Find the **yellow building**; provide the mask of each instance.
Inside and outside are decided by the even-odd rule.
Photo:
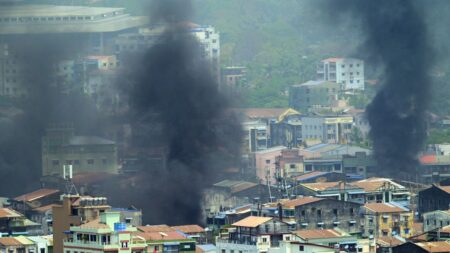
[[[408,237],[413,235],[413,221],[414,219],[413,212],[406,208],[393,203],[368,203],[363,206],[364,219],[362,220],[363,230],[363,235],[366,236],[372,235],[375,237],[397,235],[404,237]]]

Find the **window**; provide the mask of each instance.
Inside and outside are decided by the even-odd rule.
[[[387,224],[388,218],[387,217],[383,217],[383,223],[386,224]]]
[[[107,164],[107,159],[103,158],[102,161],[102,162],[104,165]]]
[[[269,159],[265,161],[267,163],[265,164],[270,164],[270,159]]]
[[[80,163],[80,161],[78,160],[74,160],[74,164],[77,165],[81,164]]]
[[[59,165],[59,160],[52,160],[52,165],[55,166]]]
[[[317,210],[317,216],[320,217],[321,217],[321,210],[319,210],[321,209]]]
[[[93,165],[94,163],[94,159],[88,159],[87,162],[89,165]]]
[[[299,251],[304,251],[304,245],[300,245],[299,247]]]
[[[306,214],[305,210],[302,210],[301,212],[301,216],[305,216]]]
[[[333,209],[333,213],[336,217],[338,214],[338,209]]]
[[[350,215],[354,215],[354,209],[352,208],[350,208]]]
[[[227,250],[223,249],[222,248],[221,253],[226,253],[226,251]]]
[[[353,64],[348,65],[351,67],[353,67]]]
[[[290,164],[290,168],[293,169],[297,168],[296,167],[296,165],[294,164]]]
[[[154,250],[157,251],[159,251],[159,245],[155,245],[157,246],[154,246]]]
[[[267,242],[267,238],[263,237],[265,238],[262,238],[262,242],[265,243]]]
[[[127,249],[128,247],[128,241],[122,241],[121,244],[121,248],[123,249]]]
[[[73,161],[71,160],[66,160],[66,164],[68,165],[72,165],[73,163]]]

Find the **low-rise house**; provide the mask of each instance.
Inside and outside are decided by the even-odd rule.
[[[402,206],[392,203],[367,203],[362,207],[362,211],[361,213],[363,217],[362,224],[363,235],[367,237],[371,235],[375,237],[397,235],[407,238],[413,235],[413,224],[414,216],[412,211]]]
[[[440,210],[436,210],[438,211],[434,211],[428,212],[423,214],[423,223],[424,231],[429,231],[446,226],[450,225],[450,210],[444,210],[446,211]]]
[[[29,236],[28,239],[34,242],[36,250],[35,252],[38,253],[49,253],[53,252],[53,237],[51,236]]]
[[[147,246],[144,239],[139,236],[135,235],[136,228],[120,222],[120,213],[108,211],[100,214],[99,218],[78,226],[72,226],[70,229],[70,234],[67,239],[64,240],[63,246],[66,253],[86,251],[105,252],[130,252],[128,253],[144,252]]]
[[[59,199],[60,195],[60,191],[56,189],[49,189],[43,188],[45,189],[39,189],[35,191],[21,195],[10,200],[11,204],[11,208],[20,211],[28,217],[29,212],[36,208],[56,203]]]
[[[377,251],[375,252],[380,253],[392,253],[392,248],[402,244],[406,242],[407,241],[403,238],[399,236],[383,236],[376,238]]]
[[[286,235],[290,235],[288,224],[277,220],[271,217],[266,217],[250,216],[232,224],[232,226],[226,238],[218,238],[216,241],[217,252],[247,251],[253,253],[260,252],[258,253],[267,252],[270,247],[278,247],[281,240],[283,240]]]
[[[29,216],[31,220],[37,223],[41,224],[41,230],[43,235],[46,235],[53,234],[52,224],[53,220],[53,212],[52,210],[55,205],[56,207],[56,204],[49,204],[51,205],[47,205],[32,209],[33,210],[29,211]]]
[[[300,242],[307,243],[317,244],[327,246],[338,248],[342,250],[346,250],[346,252],[358,252],[357,238],[349,234],[337,229],[317,229],[313,230],[300,230],[293,232],[295,236]]]
[[[335,247],[331,246],[326,246],[317,244],[307,243],[295,241],[281,241],[279,247],[275,247],[269,248],[268,253],[288,253],[286,252],[295,253],[327,253],[346,252],[344,251],[336,251]]]
[[[340,200],[353,202],[363,204],[365,203],[365,195],[366,193],[363,188],[357,186],[353,184],[342,182],[326,182],[312,183],[300,184],[296,190],[296,194],[300,194],[309,196],[313,196],[321,198],[330,198]]]
[[[41,225],[32,221],[28,219],[22,214],[14,210],[7,208],[0,208],[0,233],[4,235],[14,236],[21,235],[36,235],[41,233]]]
[[[229,210],[237,206],[240,206],[252,203],[256,197],[261,202],[270,202],[270,194],[267,186],[262,184],[257,184],[252,182],[229,180],[224,180],[215,184],[204,192],[204,205],[206,213],[217,213],[225,210]],[[274,188],[271,193],[276,197],[277,192]]]
[[[187,235],[191,238],[195,239],[197,243],[201,244],[206,243],[206,232],[204,228],[198,225],[192,224],[194,225],[190,225],[172,226],[172,227],[175,231],[179,231]]]
[[[450,252],[450,242],[443,241],[440,241],[436,242],[418,242],[420,243],[407,242],[398,246],[394,247],[392,252],[395,253],[446,253]]]
[[[196,241],[185,234],[179,231],[174,231],[171,227],[168,232],[166,227],[161,226],[162,231],[154,231],[158,229],[155,227],[148,229],[142,229],[142,227],[139,227],[140,232],[135,233],[137,236],[144,239],[146,244],[146,252],[163,253],[167,252],[176,253],[182,252],[185,253],[195,253],[196,249]],[[147,230],[145,232],[141,230]]]
[[[217,251],[216,246],[213,244],[204,244],[200,245],[196,245],[196,249],[195,253],[216,253]]]
[[[450,203],[450,186],[431,185],[431,187],[423,190],[419,192],[418,210],[421,215],[427,212],[438,210],[448,210]]]
[[[450,239],[450,225],[449,225],[447,226],[446,226],[434,229],[427,232],[427,240],[430,241],[449,241]]]
[[[297,183],[307,183],[326,182],[332,182],[343,181],[347,178],[346,177],[344,173],[334,172],[330,172],[315,171],[311,172],[308,172],[298,176],[294,177],[293,180]]]
[[[35,249],[35,244],[31,241],[27,239],[24,237],[0,237],[0,250],[1,252],[14,253],[19,253],[36,252]]]
[[[406,187],[397,183],[390,179],[386,178],[374,178],[370,178],[353,182],[352,184],[362,188],[366,193],[366,198],[365,203],[378,203],[395,202],[405,207],[409,207],[410,201],[410,193]]]

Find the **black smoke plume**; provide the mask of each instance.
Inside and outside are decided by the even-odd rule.
[[[0,40],[8,49],[8,56],[4,63],[8,60],[8,71],[22,73],[15,80],[9,80],[22,84],[26,91],[25,95],[13,98],[7,106],[11,111],[15,111],[15,115],[5,115],[0,122],[0,127],[3,131],[0,141],[0,191],[7,196],[12,196],[33,190],[39,187],[42,168],[41,156],[42,138],[45,134],[45,130],[50,124],[59,123],[72,123],[82,131],[91,131],[99,126],[93,126],[99,117],[96,113],[96,108],[90,101],[81,94],[81,88],[76,92],[68,92],[66,87],[62,87],[57,75],[56,67],[60,61],[74,58],[81,51],[84,39],[84,35],[52,34],[24,34],[20,35],[3,35]],[[91,127],[90,129],[85,128],[87,121]]]
[[[417,156],[423,147],[426,136],[427,125],[426,120],[426,112],[430,98],[430,85],[429,72],[432,55],[427,37],[427,31],[423,16],[415,4],[417,1],[388,0],[368,1],[326,1],[333,15],[345,14],[353,19],[355,27],[360,25],[366,38],[362,50],[368,64],[382,66],[383,74],[380,80],[381,86],[376,96],[367,108],[367,115],[371,128],[370,135],[373,142],[374,152],[379,165],[386,174],[394,175],[398,172],[409,173],[418,165]]]
[[[144,179],[140,183],[142,191],[130,197],[136,205],[144,210],[146,223],[165,223],[169,224],[204,223],[202,219],[202,205],[203,190],[214,182],[223,170],[236,164],[239,154],[241,139],[240,125],[234,116],[229,113],[229,101],[219,93],[216,78],[212,75],[208,60],[203,57],[203,50],[200,44],[190,33],[187,24],[191,3],[185,0],[153,1],[151,14],[154,21],[164,22],[166,30],[157,43],[146,52],[139,63],[132,66],[135,71],[130,93],[130,104],[133,121],[143,125],[143,138],[140,142],[141,148],[154,147],[156,142],[167,150],[167,170],[152,171],[140,176]],[[156,139],[144,138],[152,135],[152,131],[158,124],[160,132]]]

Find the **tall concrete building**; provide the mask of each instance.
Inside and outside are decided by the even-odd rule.
[[[27,95],[26,82],[23,78],[25,71],[23,67],[28,56],[14,48],[15,42],[26,40],[24,36],[41,35],[48,40],[66,38],[70,41],[77,39],[76,46],[84,51],[77,51],[77,54],[108,54],[114,52],[114,38],[120,33],[133,31],[142,26],[146,25],[149,21],[144,17],[135,17],[128,14],[124,8],[105,8],[77,6],[38,5],[21,3],[15,4],[4,4],[5,0],[0,9],[0,96],[19,97]],[[56,68],[55,79],[61,79],[58,84],[69,82],[73,76],[67,72],[74,68],[67,67],[67,60],[50,67]],[[64,44],[68,49],[71,46]]]
[[[365,86],[364,85],[365,81],[364,76],[364,63],[362,60],[350,58],[328,58],[321,61],[317,66],[317,79],[320,80],[335,82],[343,85],[343,88],[347,90],[355,89],[358,90],[364,90]]]
[[[290,87],[289,96],[289,106],[297,110],[300,110],[301,113],[323,109],[328,109],[332,107],[338,101],[339,97],[340,88],[340,84],[335,82],[319,80],[320,81],[309,81],[305,83],[299,84],[294,85]]]
[[[302,128],[302,140],[317,140],[323,143],[338,144],[344,144],[348,142],[352,127],[353,127],[353,117],[345,115],[338,116],[301,116]]]

